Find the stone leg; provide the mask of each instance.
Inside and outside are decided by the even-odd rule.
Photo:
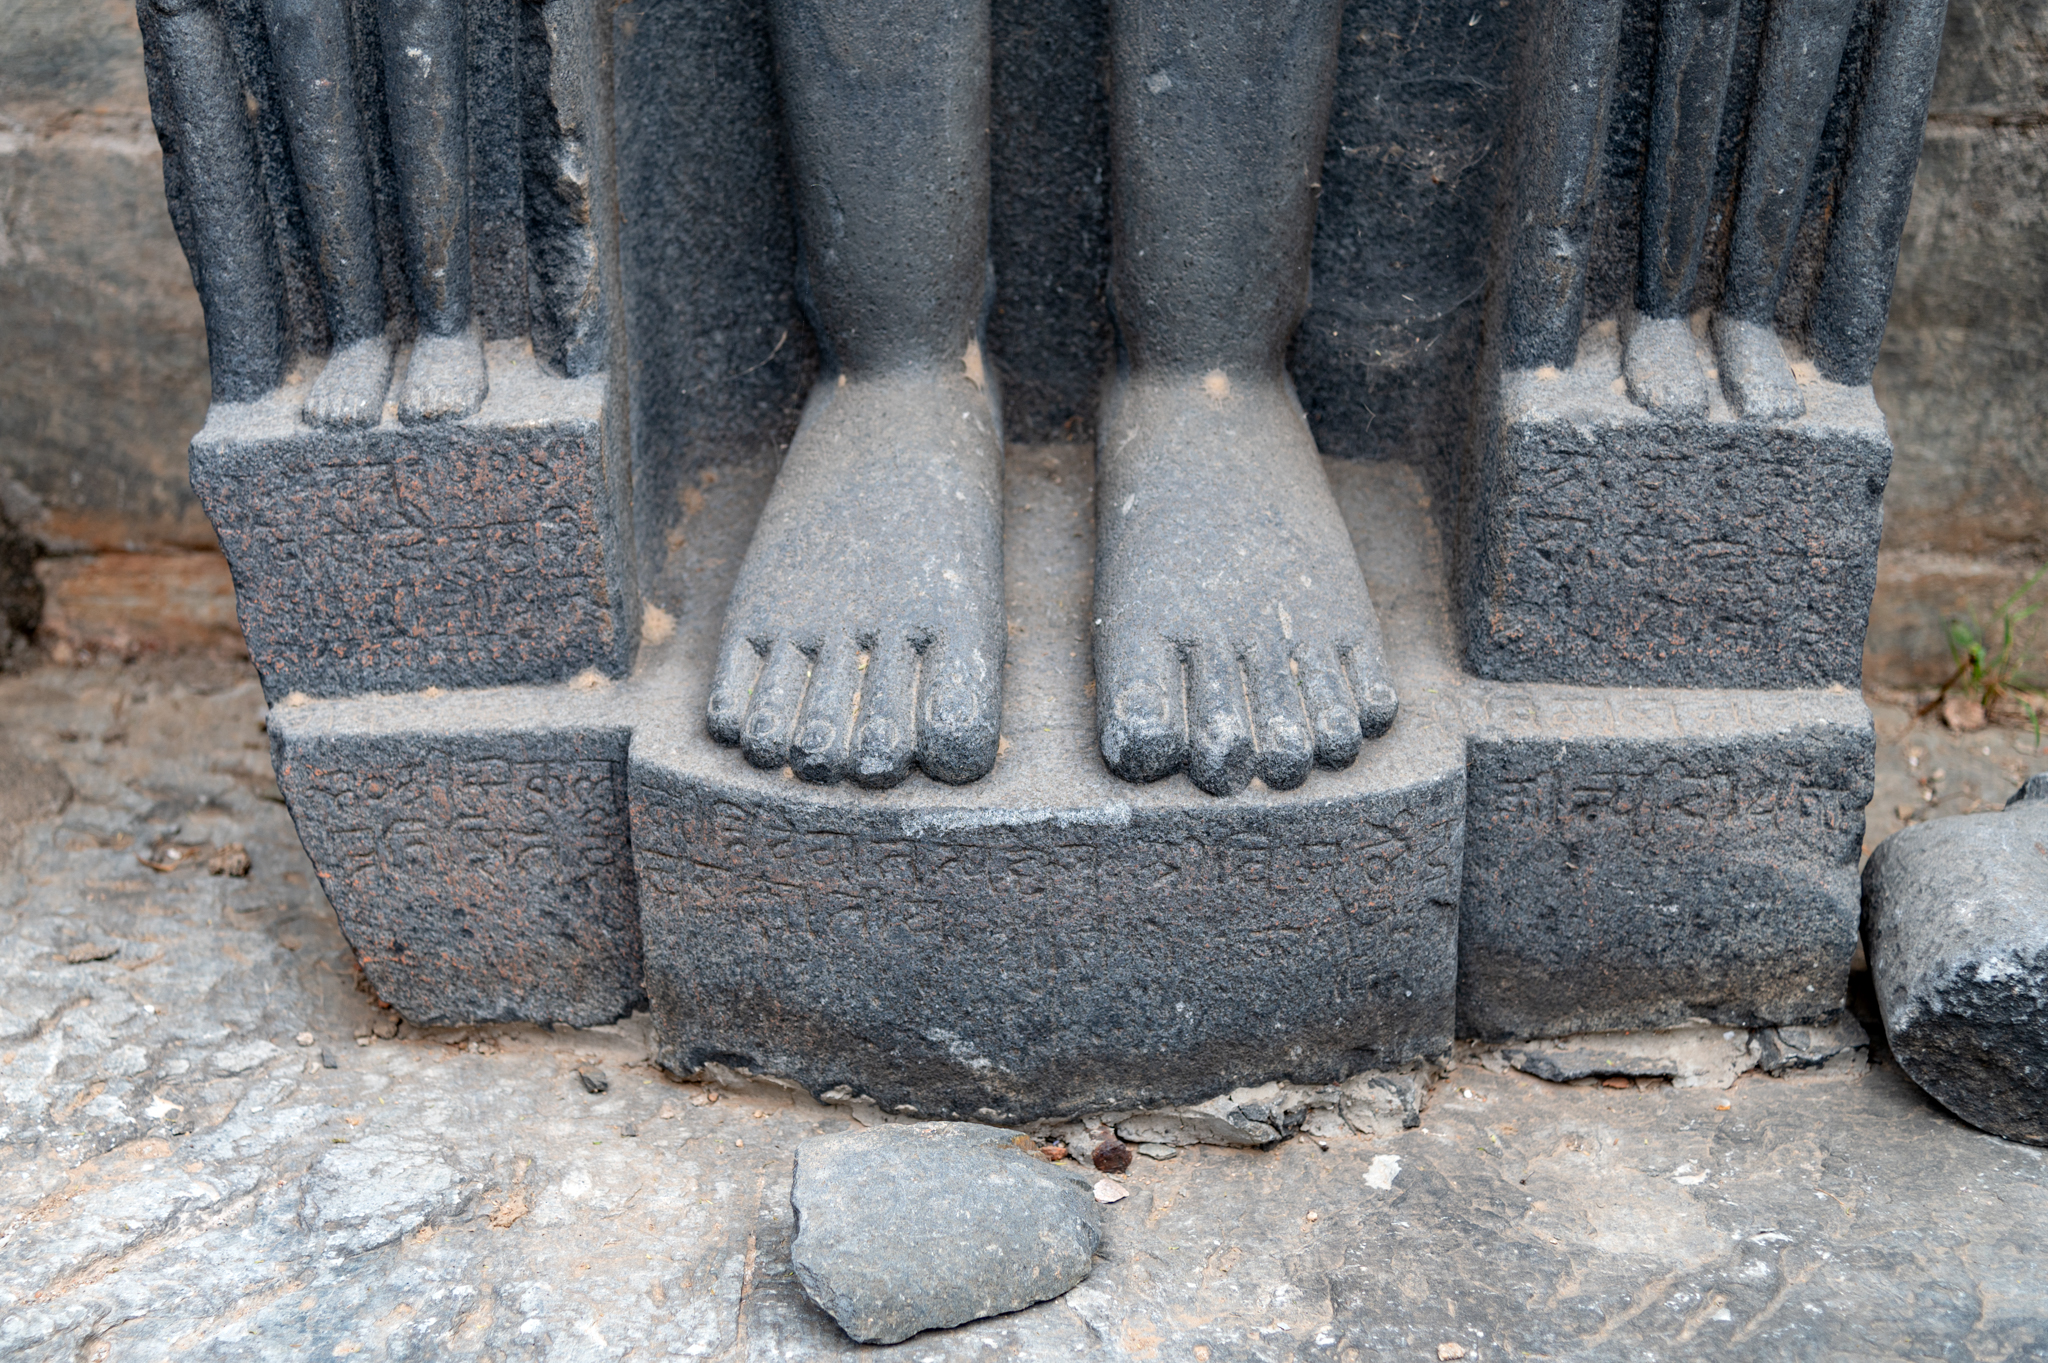
[[[1938,59],[1948,0],[1891,0],[1878,9],[1847,165],[1839,188],[1820,286],[1810,315],[1808,339],[1821,376],[1837,384],[1869,384],[1885,327],[1901,237],[1910,201]]]
[[[967,783],[986,775],[996,760],[1005,638],[1002,598],[1002,444],[994,378],[979,344],[987,289],[989,28],[986,3],[817,3],[777,0],[773,26],[811,309],[830,368],[813,391],[729,600],[708,709],[709,732],[764,770],[791,766],[804,780],[894,786],[914,763],[938,780]]]
[[[479,409],[488,388],[483,353],[473,313],[471,281],[467,94],[468,62],[464,0],[379,0],[378,14],[385,69],[387,114],[399,191],[401,225],[407,253],[407,275],[417,319],[417,336],[398,400],[400,420],[411,422],[466,417]]]
[[[1739,415],[1753,420],[1790,420],[1804,414],[1805,406],[1777,335],[1774,319],[1806,201],[1815,156],[1832,101],[1845,43],[1857,10],[1856,0],[1778,0],[1769,13],[1735,209],[1727,277],[1713,327],[1721,386]]]
[[[310,424],[335,427],[374,425],[380,418],[391,368],[370,168],[360,134],[358,84],[354,78],[347,6],[343,0],[269,0],[265,13],[302,202],[311,233],[332,349],[305,402],[304,415]]]
[[[1653,97],[1642,202],[1640,259],[1635,306],[1625,350],[1624,371],[1630,397],[1638,404],[1667,417],[1704,417],[1707,410],[1707,391],[1687,321],[1712,203],[1715,157],[1740,7],[1735,0],[1661,0]]]
[[[246,98],[222,16],[213,0],[140,0],[138,18],[154,49],[149,71],[159,135],[166,149],[165,174],[177,228],[203,300],[215,402],[249,402],[264,396],[281,382],[286,356],[283,284],[246,109]]]
[[[1530,97],[1516,117],[1515,228],[1507,269],[1502,362],[1509,369],[1570,368],[1576,360],[1582,327],[1611,91],[1614,79],[1623,0],[1560,0],[1542,11],[1524,79]]]
[[[1176,1],[1112,4],[1113,299],[1124,361],[1100,425],[1093,644],[1101,754],[1117,776],[1145,782],[1185,769],[1198,787],[1218,796],[1240,791],[1254,775],[1275,790],[1300,786],[1313,766],[1344,767],[1393,721],[1396,703],[1366,587],[1285,367],[1285,351],[1306,305],[1309,261],[1342,6],[1329,0],[1280,9]]]

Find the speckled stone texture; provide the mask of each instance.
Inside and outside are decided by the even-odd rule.
[[[1013,448],[1008,464],[1010,660],[1003,755],[990,778],[961,788],[919,776],[888,792],[813,785],[747,766],[708,737],[701,718],[722,600],[766,488],[767,468],[727,469],[686,521],[668,590],[691,605],[630,678],[611,683],[305,702],[272,709],[281,782],[368,975],[393,1003],[442,1019],[483,1000],[528,1020],[588,1019],[601,1003],[578,1001],[588,968],[603,976],[605,1007],[630,996],[614,969],[643,948],[664,1063],[684,1073],[711,1059],[786,1074],[821,1093],[843,1085],[929,1115],[1029,1118],[1086,1106],[1177,1101],[1285,1075],[1326,1081],[1444,1051],[1451,1039],[1462,798],[1462,743],[1454,725],[1424,716],[1306,789],[1216,801],[1181,778],[1135,787],[1113,778],[1096,755],[1085,665],[1091,494],[1085,446]],[[1396,654],[1417,678],[1449,677],[1447,628],[1427,521],[1414,517],[1363,544],[1373,587],[1415,604],[1421,626]],[[1416,506],[1420,484],[1399,466],[1336,466],[1365,524],[1372,506]],[[625,733],[630,803],[608,779],[575,780],[559,751]],[[479,807],[476,771],[491,762],[522,767],[490,819],[427,816]],[[491,994],[483,949],[522,969],[514,992]],[[573,904],[586,927],[558,943]],[[631,853],[630,880],[612,856]]]
[[[1349,768],[1285,793],[1254,786],[1222,802],[1177,778],[1136,786],[1112,778],[1095,752],[1086,660],[1092,508],[1085,446],[1011,447],[1006,468],[1008,651],[1002,757],[985,780],[960,788],[917,777],[887,792],[817,785],[753,769],[710,740],[701,722],[721,604],[773,472],[763,464],[731,465],[700,485],[657,593],[682,609],[621,681],[310,701],[270,711],[284,789],[367,974],[408,1015],[587,1019],[647,991],[663,1063],[685,1073],[710,1060],[793,1076],[816,1094],[843,1087],[930,1116],[1021,1119],[1080,1108],[1188,1101],[1278,1077],[1318,1082],[1443,1051],[1454,1031],[1520,1037],[1715,1022],[1747,1026],[1825,1022],[1839,1011],[1856,934],[1856,864],[1872,761],[1868,712],[1848,693],[1614,689],[1481,681],[1460,670],[1442,546],[1414,469],[1332,461],[1326,466],[1378,610],[1404,702],[1399,720]],[[519,969],[517,989],[493,993],[483,951]]]
[[[1867,386],[1850,388],[1805,375],[1806,416],[1777,424],[1736,419],[1715,387],[1704,420],[1663,419],[1633,404],[1621,389],[1618,351],[1609,337],[1591,335],[1572,369],[1513,370],[1500,377],[1497,409],[1481,431],[1463,592],[1467,658],[1474,672],[1493,679],[1590,685],[1772,688],[1856,686],[1875,575],[1883,492],[1892,457],[1883,419]]]
[[[1907,1073],[1951,1112],[1985,1131],[2037,1145],[2048,1145],[2048,777],[2035,776],[2005,810],[1908,828],[1880,845],[1865,868],[1863,930],[1877,997],[1892,1050]]]
[[[240,622],[269,697],[337,695],[566,680],[588,669],[619,676],[631,665],[641,621],[638,584],[626,536],[625,454],[602,376],[568,380],[545,372],[517,342],[490,346],[490,392],[480,413],[460,422],[407,427],[387,413],[383,424],[363,432],[309,427],[297,412],[304,390],[289,385],[257,403],[215,406],[192,446],[192,483],[213,522],[234,574]]]
[[[1739,1027],[1822,1021],[1839,1011],[1856,942],[1858,858],[1873,777],[1874,741],[1868,712],[1855,695],[1824,692],[1634,691],[1554,687],[1504,688],[1470,728],[1466,849],[1460,934],[1459,1035],[1499,1039],[1674,1026],[1700,1020]]]
[[[292,732],[276,763],[280,787],[365,973],[383,999],[421,1023],[529,1019],[592,1025],[613,1022],[644,1002],[634,871],[625,813],[627,731],[602,724],[446,734],[322,733],[317,723]]]
[[[867,1105],[822,1106],[781,1086],[674,1082],[656,1066],[645,1016],[602,1029],[399,1026],[351,983],[351,957],[271,784],[259,690],[247,669],[150,659],[134,665],[0,675],[0,745],[53,768],[71,793],[19,818],[0,866],[0,1357],[17,1360],[510,1358],[575,1363],[623,1355],[758,1363],[872,1359],[807,1298],[794,1274],[791,1159],[801,1141],[887,1120]],[[2048,1264],[2036,1248],[2048,1216],[2048,1162],[2039,1150],[1972,1131],[1913,1086],[1888,1055],[1865,990],[1855,1004],[1873,1039],[1869,1060],[1781,1079],[1751,1070],[1731,1088],[1549,1084],[1462,1049],[1379,1120],[1311,1126],[1267,1149],[1192,1145],[1119,1176],[1130,1196],[1102,1210],[1103,1245],[1089,1279],[1055,1301],[923,1337],[901,1353],[934,1363],[1019,1359],[1416,1360],[1454,1341],[1473,1359],[1816,1358],[2030,1357],[2048,1337]],[[145,869],[135,855],[167,834],[186,844],[243,843],[254,863],[248,878]],[[588,1093],[576,1071],[601,1064],[611,1082]],[[116,949],[104,960],[66,961],[80,943]],[[1889,747],[1887,779],[1906,780],[1905,753]]]
[[[789,1197],[796,1228],[790,1251],[795,1276],[807,1295],[859,1343],[893,1344],[921,1332],[1020,1310],[1066,1292],[1088,1276],[1101,1241],[1100,1210],[1087,1175],[1070,1163],[1057,1169],[1017,1144],[1014,1132],[972,1123],[921,1123],[856,1130],[807,1140],[797,1147]]]

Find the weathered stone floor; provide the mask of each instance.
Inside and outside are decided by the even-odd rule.
[[[392,1033],[394,1022],[364,995],[272,784],[254,679],[226,664],[167,663],[0,678],[0,1359],[832,1359],[859,1351],[798,1293],[787,1263],[789,1153],[796,1140],[857,1118],[762,1082],[728,1090],[675,1082],[650,1066],[639,1023],[584,1031],[507,1027]],[[1472,1358],[2048,1358],[2048,1152],[1997,1141],[1947,1118],[1882,1057],[1873,1066],[1797,1079],[1748,1074],[1730,1089],[1556,1085],[1466,1061],[1435,1085],[1418,1128],[1392,1136],[1294,1140],[1267,1151],[1198,1148],[1133,1168],[1094,1276],[1064,1300],[874,1353],[906,1359],[1433,1359],[1450,1343]],[[1968,802],[1916,794],[1933,763],[2000,803],[2007,766],[2048,767],[2002,732],[1902,731],[1903,714],[1889,717],[1873,834],[1909,799],[1938,817]],[[249,876],[208,875],[209,848],[245,845]],[[601,1065],[610,1088],[589,1094],[576,1070]]]

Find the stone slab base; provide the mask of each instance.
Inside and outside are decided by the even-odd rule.
[[[482,977],[451,987],[484,900],[504,927],[488,949],[560,977],[521,984],[523,1017],[559,1021],[585,980],[641,954],[663,1063],[684,1071],[709,1061],[792,1075],[818,1094],[841,1088],[926,1114],[1011,1119],[1178,1103],[1273,1079],[1322,1082],[1444,1051],[1457,1016],[1489,1035],[1539,1036],[1712,1017],[1763,1023],[1825,1020],[1841,1007],[1856,916],[1855,860],[1872,761],[1868,715],[1849,693],[1627,691],[1478,681],[1458,670],[1445,563],[1421,479],[1405,465],[1329,464],[1382,623],[1403,709],[1392,730],[1344,773],[1316,772],[1301,790],[1212,799],[1179,778],[1139,787],[1110,778],[1095,751],[1086,630],[1093,521],[1086,447],[1014,447],[1009,458],[1006,563],[1010,636],[1002,755],[989,779],[961,788],[914,777],[880,794],[757,771],[704,736],[702,712],[720,611],[770,475],[749,465],[700,479],[652,597],[677,623],[622,681],[298,702],[271,710],[286,795],[372,982],[404,1014],[452,1021],[451,1000],[488,997]],[[465,825],[441,813],[474,805],[481,762],[505,763],[504,812]],[[522,862],[477,839],[521,817],[539,828],[528,880],[504,872]],[[522,956],[513,939],[554,931],[580,903],[583,928]],[[362,834],[364,805],[386,812],[379,840]],[[624,1012],[630,988],[600,996]],[[631,877],[611,854],[631,844]]]
[[[372,985],[409,1020],[425,1023],[537,1020],[593,1025],[614,1021],[645,1002],[631,841],[625,818],[627,729],[596,716],[564,726],[494,726],[470,704],[456,727],[383,731],[376,725],[326,724],[337,715],[316,713],[303,724],[273,723],[279,784],[324,888]]]
[[[1860,698],[1844,692],[1591,691],[1577,687],[1501,687],[1472,710],[1469,723],[1468,816],[1460,938],[1459,1034],[1493,1040],[1678,1026],[1693,1022],[1755,1027],[1820,1020],[1840,1008],[1857,939],[1857,865],[1875,761],[1873,729]]]
[[[1765,688],[1858,685],[1892,450],[1870,388],[1846,388],[1817,379],[1800,384],[1808,414],[1795,422],[1766,424],[1735,419],[1716,387],[1707,419],[1674,423],[1653,416],[1626,397],[1613,341],[1595,335],[1570,371],[1518,371],[1503,375],[1474,481],[1464,591],[1467,658],[1472,671],[1491,679],[1592,685]]]
[[[631,666],[640,622],[636,575],[627,556],[622,473],[626,454],[603,378],[560,379],[539,368],[521,344],[490,346],[490,393],[478,415],[464,421],[405,428],[389,417],[378,427],[348,432],[309,427],[299,417],[305,384],[287,386],[260,403],[216,405],[191,446],[191,483],[215,526],[234,575],[241,624],[269,698],[295,693],[322,696],[566,680],[587,669],[620,676]]]

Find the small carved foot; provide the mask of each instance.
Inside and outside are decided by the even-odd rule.
[[[1676,418],[1703,418],[1708,410],[1708,391],[1688,321],[1683,318],[1637,318],[1628,336],[1624,356],[1624,373],[1630,398],[1637,404],[1661,416]]]
[[[480,409],[487,392],[488,382],[482,343],[474,327],[453,335],[420,335],[413,347],[398,401],[399,420],[408,424],[467,417]]]
[[[1711,325],[1722,389],[1739,415],[1749,420],[1780,421],[1796,419],[1805,413],[1804,401],[1774,328],[1715,314]]]
[[[1397,706],[1366,585],[1298,402],[1283,380],[1239,381],[1217,370],[1205,376],[1134,378],[1121,384],[1105,412],[1098,465],[1094,657],[1101,752],[1111,770],[1128,781],[1151,781],[1185,769],[1196,786],[1213,795],[1234,794],[1256,774],[1269,788],[1290,789],[1304,783],[1313,765],[1342,769],[1392,724]]]
[[[803,779],[825,784],[845,778],[876,789],[902,782],[913,763],[934,779],[961,784],[987,775],[997,757],[1005,634],[1002,589],[1002,453],[995,412],[974,352],[972,374],[911,372],[822,384],[813,394],[754,535],[728,605],[707,715],[709,733],[764,770],[789,766]]]
[[[315,379],[303,407],[304,420],[315,426],[338,428],[372,426],[380,421],[393,367],[390,343],[382,335],[365,338],[334,350]]]

